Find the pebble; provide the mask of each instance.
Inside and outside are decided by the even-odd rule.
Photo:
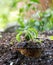
[[[11,62],[10,65],[13,65],[13,62]]]

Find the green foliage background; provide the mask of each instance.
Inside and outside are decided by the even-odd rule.
[[[18,22],[16,23],[20,25],[22,29],[20,31],[23,29],[24,30],[26,30],[26,27],[28,32],[28,28],[34,28],[38,31],[44,31],[49,30],[53,30],[53,9],[49,8],[50,9],[45,9],[47,10],[43,12],[39,12],[36,8],[37,7],[32,7],[33,4],[36,3],[34,4],[39,4],[39,0],[30,0],[30,2],[29,2],[26,0],[0,0],[0,30],[3,29],[7,28],[8,24],[8,23],[12,23],[13,25],[13,22]],[[32,16],[28,19],[25,19],[25,13],[29,11],[29,10],[33,10],[33,11],[37,10],[37,14],[36,11],[34,15],[30,15]],[[24,6],[23,6],[20,8],[18,8],[18,3],[21,2],[25,2]],[[39,19],[36,18],[39,17]],[[26,20],[27,23],[25,23]]]

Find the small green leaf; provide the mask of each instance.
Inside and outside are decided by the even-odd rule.
[[[52,40],[53,40],[53,36],[49,36],[49,39]]]
[[[25,26],[25,25],[22,18],[18,18],[18,24],[23,27]]]
[[[27,40],[30,40],[31,37],[29,33],[28,32],[25,36],[26,41]]]
[[[34,28],[29,28],[28,30],[32,32],[33,33],[35,38],[38,36],[38,33],[36,29]]]
[[[39,0],[30,0],[33,2],[39,3]]]
[[[16,35],[16,39],[19,43],[21,41],[20,36],[22,35],[22,31],[20,32]]]
[[[21,13],[24,12],[24,8],[20,8],[19,12]]]

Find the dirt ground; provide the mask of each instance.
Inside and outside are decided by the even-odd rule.
[[[41,54],[42,55],[38,58],[32,57],[28,57],[23,55],[18,51],[16,50],[18,43],[18,41],[17,43],[15,36],[16,38],[16,33],[14,32],[9,33],[11,32],[9,32],[5,33],[7,32],[3,33],[0,33],[0,65],[53,65],[53,41],[46,39],[42,42],[42,46],[44,50],[43,51]],[[41,34],[52,35],[53,35],[53,32],[45,32],[43,33]]]

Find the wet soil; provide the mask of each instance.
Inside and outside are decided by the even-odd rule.
[[[5,31],[5,33],[1,33],[2,36],[0,38],[0,65],[53,65],[53,41],[52,40],[44,39],[41,43],[41,48],[43,48],[43,51],[41,52],[41,56],[37,58],[34,56],[35,57],[31,57],[23,55],[17,50],[18,46],[18,41],[17,43],[15,36],[16,38],[16,33],[14,32],[10,32],[12,33],[8,32],[6,33]],[[53,32],[47,32],[49,33],[45,32],[41,34],[47,34],[45,35],[49,34],[47,35],[53,35]],[[33,46],[33,48],[35,47],[31,44],[31,46],[29,45],[26,46],[29,47],[30,46],[31,48]],[[37,41],[36,43],[38,43]],[[25,46],[24,44],[23,46]],[[26,42],[25,41],[25,43],[26,43]],[[40,46],[39,45],[39,47],[40,47]]]

